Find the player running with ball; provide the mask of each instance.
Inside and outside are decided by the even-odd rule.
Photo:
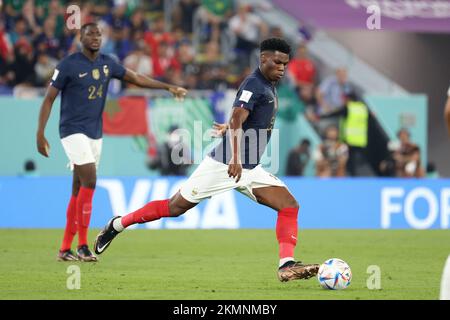
[[[180,216],[203,200],[234,188],[251,199],[278,211],[276,228],[276,234],[279,245],[279,257],[278,280],[285,281],[310,278],[318,273],[319,264],[305,264],[294,261],[294,251],[297,241],[298,225],[297,220],[299,205],[284,183],[258,165],[270,137],[278,106],[278,99],[275,85],[284,75],[289,58],[290,48],[285,40],[271,37],[260,44],[260,66],[244,80],[239,89],[233,107],[231,118],[228,124],[215,126],[224,136],[221,143],[205,158],[176,194],[169,199],[150,202],[140,209],[124,216],[113,217],[97,237],[94,245],[96,254],[102,254],[117,235],[130,225],[149,222],[159,219]],[[252,135],[251,132],[264,132],[264,135]]]
[[[187,93],[185,89],[157,81],[125,68],[119,64],[111,57],[100,53],[101,39],[101,31],[96,23],[90,23],[82,26],[80,31],[82,51],[70,55],[62,60],[55,70],[49,87],[41,107],[37,133],[37,149],[44,157],[49,157],[49,145],[44,134],[53,103],[60,90],[61,92],[61,108],[59,130],[62,144],[70,162],[73,173],[72,195],[67,210],[67,219],[64,237],[58,256],[58,260],[63,261],[79,260],[88,262],[97,261],[96,257],[89,249],[87,243],[87,236],[92,207],[92,200],[96,183],[96,169],[99,163],[102,145],[102,115],[105,104],[109,81],[113,78],[121,79],[141,87],[156,89],[165,89],[169,91],[178,99],[182,99]],[[71,246],[74,236],[78,231],[78,242],[77,257],[71,250]]]

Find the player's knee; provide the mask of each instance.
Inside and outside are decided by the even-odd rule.
[[[77,197],[79,192],[80,186],[80,185],[75,186],[75,184],[72,188],[72,195],[76,197]]]
[[[292,197],[288,199],[287,198],[284,204],[282,205],[282,209],[287,208],[292,208],[299,209],[300,207],[300,206],[296,199]]]
[[[92,179],[87,179],[80,184],[85,188],[94,189],[95,189],[96,185],[96,179],[94,178],[90,178]]]
[[[171,217],[177,217],[183,214],[187,211],[183,207],[178,204],[176,198],[175,199],[174,197],[169,200],[169,213]]]
[[[80,181],[74,181],[72,185],[72,194],[75,196],[77,196],[79,192],[80,186],[81,186]]]
[[[183,208],[178,206],[169,206],[170,216],[173,217],[177,217],[185,213],[186,211],[188,211]]]

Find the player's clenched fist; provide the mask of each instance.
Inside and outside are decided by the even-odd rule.
[[[170,92],[174,95],[175,99],[175,100],[179,101],[183,101],[188,91],[185,88],[173,86],[169,88],[169,92]]]
[[[234,160],[234,158],[232,158],[228,166],[228,176],[236,179],[236,183],[239,182],[240,179],[242,174],[242,164],[238,161]]]
[[[37,144],[38,152],[44,156],[47,157],[49,157],[49,151],[50,147],[49,144],[44,135],[40,134],[38,134],[37,137]]]

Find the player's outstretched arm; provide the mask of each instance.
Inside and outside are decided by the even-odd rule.
[[[239,182],[242,172],[242,167],[240,149],[240,144],[242,136],[242,125],[245,121],[249,114],[249,110],[242,108],[234,107],[231,117],[229,125],[230,133],[230,143],[232,155],[231,159],[229,163],[228,170],[229,177],[232,177],[236,179],[236,182]]]
[[[144,88],[155,89],[161,89],[166,90],[172,93],[177,101],[182,101],[187,94],[187,90],[184,88],[166,83],[156,80],[141,74],[135,72],[127,68],[123,80],[136,85]]]
[[[448,95],[444,113],[446,123],[448,132],[450,136],[450,86],[447,93],[447,95]]]
[[[49,118],[54,101],[58,94],[59,90],[51,85],[50,84],[47,91],[41,106],[38,123],[37,136],[37,148],[39,153],[46,157],[50,157],[49,156],[50,147],[48,142],[45,137],[45,129],[48,119]]]

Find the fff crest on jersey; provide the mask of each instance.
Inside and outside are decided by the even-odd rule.
[[[92,77],[96,80],[98,80],[100,77],[100,71],[97,69],[93,69],[92,72]]]
[[[103,71],[106,77],[108,77],[109,71],[108,66],[106,65],[103,66]]]

